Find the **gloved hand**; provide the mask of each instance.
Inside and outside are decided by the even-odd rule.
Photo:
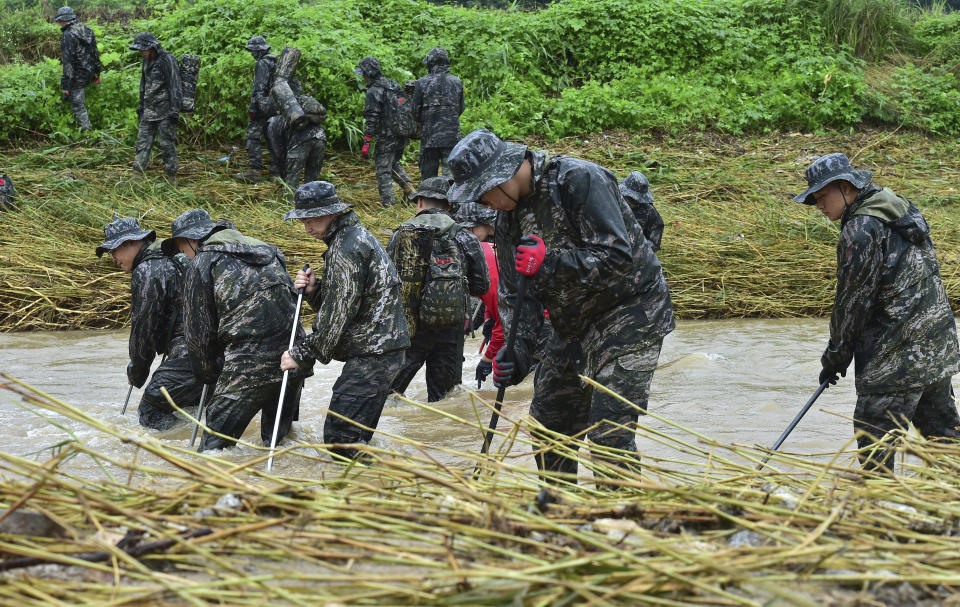
[[[494,385],[499,388],[500,387],[509,386],[514,384],[513,378],[516,366],[513,360],[507,360],[507,352],[506,348],[502,348],[498,353],[492,366],[492,370]]]
[[[475,377],[478,383],[478,387],[493,371],[493,362],[481,360],[476,366]]]
[[[846,369],[837,369],[830,367],[824,366],[821,371],[819,377],[819,384],[821,385],[828,380],[830,385],[835,385],[841,376],[845,378]]]
[[[518,272],[527,276],[533,276],[536,274],[544,260],[546,252],[545,244],[542,239],[534,235],[527,235],[522,238],[518,247],[515,259],[515,266]]]
[[[68,90],[64,90],[63,92],[62,90],[62,101],[65,102],[69,102],[70,100],[70,93]]]
[[[126,370],[129,384],[130,384],[139,389],[144,385],[149,374],[149,368],[145,369],[140,369],[134,365],[133,361],[129,361]]]
[[[172,125],[176,126],[178,124],[179,114],[177,113],[176,113],[169,115],[168,120]]]
[[[361,148],[361,154],[362,158],[367,159],[369,158],[369,154],[370,142],[372,141],[372,137],[368,136],[364,136],[364,143]]]
[[[249,118],[253,119],[256,118],[256,113],[252,111],[250,111],[248,112]]]
[[[494,320],[491,318],[485,321],[483,325],[482,332],[483,337],[485,342],[490,342],[492,339],[492,333],[494,326]]]
[[[96,84],[100,84],[101,81],[99,76],[96,76],[93,82]]]

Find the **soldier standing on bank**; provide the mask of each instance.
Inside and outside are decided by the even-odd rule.
[[[324,441],[335,455],[348,459],[357,457],[360,453],[355,447],[369,443],[380,418],[391,385],[404,360],[404,351],[410,344],[399,292],[400,279],[380,242],[363,227],[350,205],[340,201],[332,184],[320,180],[301,185],[295,193],[294,209],[285,214],[284,220],[300,219],[309,235],[325,241],[323,280],[319,282],[312,269],[298,272],[295,283],[297,289],[303,288],[307,302],[317,313],[310,336],[298,338],[293,348],[283,353],[278,370],[295,370],[312,364],[314,359],[325,365],[334,359],[345,362],[340,376],[333,387],[328,414],[324,424]]]
[[[160,390],[163,386],[179,407],[190,412],[198,406],[203,387],[193,374],[188,356],[181,311],[182,270],[188,261],[182,256],[173,259],[163,253],[153,230],[141,230],[136,218],[115,216],[114,220],[104,228],[105,241],[96,250],[98,257],[107,251],[120,269],[131,273],[131,303],[129,349],[130,362],[127,367],[128,383],[140,389],[148,378],[155,355],[162,354],[163,359],[146,388],[138,408],[139,424],[157,430],[167,430],[181,421]]]
[[[591,427],[586,436],[595,444],[633,454],[627,461],[593,455],[600,466],[619,466],[640,472],[633,427],[647,404],[650,386],[664,336],[675,328],[669,292],[658,260],[619,190],[615,175],[596,164],[567,156],[551,156],[519,144],[505,142],[486,129],[471,132],[454,147],[447,160],[455,180],[447,195],[452,203],[476,201],[499,211],[495,234],[500,283],[499,312],[505,332],[518,321],[518,338],[511,362],[502,348],[494,361],[493,377],[496,384],[516,384],[529,372],[543,311],[538,302],[545,306],[555,333],[538,367],[531,415],[552,432],[571,436]],[[576,462],[549,450],[537,459],[541,469],[576,474]],[[559,384],[580,393],[580,398],[558,398],[542,373],[551,369],[566,380]],[[590,377],[635,404],[629,405],[601,391],[583,389],[575,379],[578,372]],[[523,302],[517,302],[517,284],[521,273],[529,278],[529,294]],[[582,366],[577,360],[582,350]]]
[[[251,100],[248,110],[249,119],[245,136],[245,145],[248,156],[248,170],[244,173],[237,174],[236,177],[245,181],[256,182],[261,180],[263,167],[261,142],[265,139],[268,120],[278,113],[278,108],[270,94],[274,81],[274,72],[278,58],[268,52],[271,48],[263,36],[254,36],[249,39],[245,47],[252,55],[256,61],[255,66]]]
[[[150,151],[155,140],[160,149],[167,175],[173,177],[178,171],[176,143],[178,118],[182,103],[182,93],[178,61],[173,54],[163,49],[158,40],[150,32],[142,32],[136,35],[129,49],[139,51],[143,58],[137,114],[139,121],[139,129],[135,144],[135,157],[133,169],[142,173],[146,170],[149,160]]]
[[[95,35],[92,29],[77,21],[77,16],[69,5],[59,8],[54,20],[61,28],[61,36],[60,40],[62,69],[61,88],[64,101],[68,102],[82,131],[92,130],[92,127],[85,104],[85,86],[91,82],[99,83],[99,74],[102,68]]]
[[[226,439],[204,432],[199,450],[226,448],[233,445],[257,413],[262,411],[260,433],[264,444],[269,446],[281,388],[282,374],[275,363],[287,347],[294,319],[297,299],[283,254],[274,246],[244,235],[222,223],[214,224],[205,210],[195,209],[183,214],[174,221],[170,244],[192,259],[184,274],[183,303],[187,346],[194,373],[204,383],[217,385],[207,407],[206,426],[233,439]],[[303,379],[312,374],[312,361],[305,361],[300,371],[289,376],[278,434],[278,441],[286,436],[297,417]],[[298,327],[297,333],[301,337],[306,333]]]
[[[830,322],[830,339],[821,361],[820,383],[835,383],[854,361],[857,401],[853,418],[863,469],[893,472],[895,452],[888,443],[877,443],[887,432],[913,424],[926,437],[957,439],[960,435],[959,421],[950,380],[960,367],[955,321],[940,275],[940,267],[927,223],[918,208],[906,199],[873,183],[871,171],[855,170],[842,152],[821,156],[805,170],[808,189],[793,199],[799,203],[814,205],[829,219],[841,223],[837,254],[837,291]]]
[[[284,116],[280,115],[273,119],[278,122],[277,127],[284,130],[283,140],[287,143],[283,163],[283,178],[291,194],[295,192],[302,180],[304,184],[317,180],[322,167],[327,140],[322,124],[327,115],[326,110],[313,96],[299,96],[299,103],[304,113],[305,120],[300,126],[288,125]]]
[[[638,171],[632,171],[618,186],[624,199],[633,212],[643,231],[645,237],[650,243],[655,253],[660,249],[664,228],[664,223],[661,216],[653,204],[654,198],[649,188],[649,182],[646,176]]]
[[[364,132],[364,142],[361,148],[361,156],[368,159],[370,146],[375,138],[374,161],[381,202],[385,208],[395,203],[393,185],[394,180],[408,195],[415,192],[411,182],[400,163],[404,151],[409,141],[408,137],[393,132],[389,124],[388,115],[390,111],[388,104],[390,92],[400,90],[399,83],[382,75],[380,62],[375,57],[364,57],[353,72],[362,76],[367,86],[364,110],[365,125]]]
[[[387,250],[402,280],[412,273],[400,269],[406,263],[422,264],[426,269],[423,284],[411,294],[409,289],[404,293],[416,299],[415,305],[405,301],[406,308],[417,310],[415,319],[408,316],[408,327],[413,322],[411,346],[407,349],[403,367],[392,384],[392,390],[402,394],[421,367],[425,365],[428,402],[437,402],[462,381],[464,327],[469,315],[468,296],[480,297],[488,291],[490,281],[483,251],[478,240],[471,231],[458,225],[449,214],[451,209],[446,194],[451,181],[444,177],[433,177],[423,181],[418,191],[410,197],[416,201],[417,215],[400,226],[391,238]],[[400,242],[407,229],[412,234],[429,232],[431,247],[423,260],[423,251],[415,250],[411,261],[401,250],[408,245]]]
[[[419,166],[422,180],[438,175],[443,161],[460,138],[460,129],[459,118],[465,109],[462,82],[457,76],[449,74],[450,62],[447,51],[441,47],[435,47],[429,51],[424,60],[429,73],[416,81],[413,97],[413,110],[417,121],[421,126],[420,142],[421,146]]]

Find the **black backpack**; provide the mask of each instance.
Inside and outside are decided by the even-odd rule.
[[[412,106],[412,101],[396,81],[389,80],[390,86],[385,88],[385,114],[387,127],[396,135],[404,137],[414,137],[417,133],[417,125]]]

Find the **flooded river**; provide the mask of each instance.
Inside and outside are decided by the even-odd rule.
[[[685,321],[665,340],[650,399],[650,410],[682,426],[726,443],[771,445],[816,388],[820,355],[827,341],[828,327],[824,319],[789,320]],[[135,389],[126,416],[120,414],[127,387],[125,374],[127,331],[86,331],[72,332],[0,334],[0,370],[131,433],[150,433],[137,425],[136,407],[141,392]],[[785,444],[783,449],[820,456],[848,445],[853,435],[850,421],[836,415],[851,416],[855,399],[852,374],[826,391]],[[392,398],[388,400],[378,428],[383,432],[412,438],[429,445],[470,452],[479,448],[477,432],[429,410]],[[19,455],[34,453],[68,438],[68,434],[21,404],[14,394],[0,390],[0,400],[7,432],[0,433],[0,450]],[[331,388],[340,371],[340,363],[315,367],[315,376],[306,384],[301,405],[301,421],[294,425],[294,437],[309,443],[321,443],[323,422]],[[67,419],[55,420],[98,451],[122,456],[134,448],[114,438]],[[465,386],[432,406],[467,419],[475,419],[474,408]],[[525,414],[533,390],[530,378],[520,386],[508,389],[505,416],[517,419]],[[479,339],[467,339],[463,378],[472,380],[478,359]],[[642,436],[638,443],[641,453],[668,458],[676,454],[669,448]],[[284,473],[309,476],[308,463],[291,459],[277,463]],[[427,399],[422,370],[411,384],[406,396],[414,400]],[[183,426],[163,434],[163,439],[187,446],[191,427]],[[693,437],[649,417],[642,419],[649,427],[689,440]],[[253,449],[243,446],[221,453],[226,460],[242,461],[256,454]],[[260,419],[255,419],[243,437],[258,443]],[[102,474],[93,463],[79,465],[81,474]],[[391,448],[393,441],[379,433],[374,440],[380,447]],[[486,388],[479,393],[492,400],[495,391]],[[485,424],[490,415],[483,410],[482,417]],[[533,458],[523,458],[532,468]],[[438,458],[452,457],[439,452]]]

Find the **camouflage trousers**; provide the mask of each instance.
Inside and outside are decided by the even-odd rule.
[[[248,164],[251,169],[262,170],[263,166],[262,157],[262,148],[261,143],[266,137],[267,119],[249,118],[245,136],[245,146],[248,157]]]
[[[194,376],[188,361],[181,359],[168,359],[157,368],[145,389],[138,408],[139,422],[141,426],[161,431],[169,429],[185,420],[170,405],[159,389],[164,387],[176,405],[191,414],[195,414],[200,401],[203,386]]]
[[[149,162],[150,151],[155,140],[160,149],[166,172],[171,175],[177,174],[178,166],[176,145],[177,131],[177,123],[169,119],[160,120],[141,120],[137,137],[135,143],[135,151],[134,170],[145,172]]]
[[[85,91],[84,87],[79,87],[74,89],[70,89],[69,103],[72,111],[78,123],[81,130],[91,130],[92,128],[87,109],[85,105]]]
[[[911,422],[923,436],[930,438],[960,438],[960,420],[953,397],[951,378],[946,378],[922,388],[888,393],[858,395],[854,416],[854,428],[858,435],[859,459],[864,470],[874,470],[883,468],[892,473],[894,466],[894,450],[888,442],[881,440],[888,432],[898,428],[906,429]]]
[[[530,415],[554,435],[535,433],[538,468],[542,471],[575,475],[577,471],[577,447],[568,443],[560,444],[563,436],[575,436],[582,441],[585,435],[597,448],[593,453],[594,462],[626,468],[639,475],[640,459],[636,449],[634,433],[631,429],[647,406],[650,386],[659,356],[662,340],[658,340],[642,350],[613,359],[597,371],[591,378],[629,400],[632,405],[606,393],[583,384],[578,377],[585,356],[578,341],[564,341],[555,334],[545,348],[536,370],[534,394]],[[611,448],[621,453],[603,453]]]
[[[391,387],[392,391],[403,394],[410,383],[422,366],[426,366],[426,380],[428,395],[428,402],[440,401],[452,388],[461,383],[462,375],[464,337],[463,330],[458,327],[445,331],[418,331],[411,341],[411,345],[406,351],[403,365]]]
[[[386,400],[391,391],[390,387],[403,363],[404,355],[402,349],[388,353],[352,358],[346,361],[339,377],[333,387],[329,410],[323,429],[324,442],[335,446],[330,449],[334,454],[347,458],[354,458],[360,453],[347,445],[368,444],[378,423]]]
[[[233,440],[226,439],[204,432],[201,442],[200,451],[211,449],[219,449],[233,446],[257,413],[261,411],[260,430],[261,439],[265,445],[270,445],[281,388],[281,381],[264,385],[215,394],[207,406],[205,425],[214,431],[233,438]],[[284,398],[277,438],[277,443],[289,433],[293,421],[299,419],[299,407],[303,381],[301,378],[289,378]],[[224,383],[222,377],[219,383]]]
[[[437,176],[440,174],[446,174],[446,165],[445,160],[453,147],[428,147],[426,148],[421,148],[419,159],[419,167],[421,175],[421,181],[428,178]]]
[[[400,164],[402,156],[408,142],[407,138],[402,138],[382,141],[378,139],[374,152],[374,163],[382,206],[389,206],[395,203],[393,184],[395,182],[402,187],[411,181]]]
[[[291,190],[295,191],[301,182],[299,178],[303,177],[302,184],[317,180],[322,166],[326,142],[325,138],[318,139],[312,138],[298,144],[291,145],[287,150],[284,174],[284,181]]]

